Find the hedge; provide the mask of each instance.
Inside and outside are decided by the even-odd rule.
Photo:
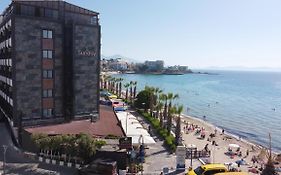
[[[139,112],[146,120],[150,122],[151,126],[155,129],[162,139],[163,138],[165,140],[164,142],[167,147],[173,152],[175,152],[176,148],[175,139],[175,137],[169,133],[168,134],[168,130],[161,127],[160,125],[160,121],[157,119],[153,117],[149,114],[145,112],[138,110],[138,114]]]

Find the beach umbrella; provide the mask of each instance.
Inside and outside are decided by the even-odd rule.
[[[187,148],[192,148],[190,149],[196,148],[198,147],[194,144],[189,144],[188,143]]]
[[[229,148],[239,148],[241,147],[237,144],[229,144]]]

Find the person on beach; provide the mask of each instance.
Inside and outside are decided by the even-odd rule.
[[[255,164],[257,161],[256,162],[256,157],[254,155],[251,160],[253,163],[254,166]]]
[[[208,143],[207,143],[204,148],[204,149],[207,153],[209,149],[208,148]]]
[[[251,147],[253,152],[254,151],[255,151],[253,144]]]
[[[222,134],[224,134],[224,129],[222,129]]]
[[[246,157],[250,156],[249,155],[249,150],[247,149],[246,153]]]
[[[242,157],[242,152],[241,150],[238,154],[239,157]]]

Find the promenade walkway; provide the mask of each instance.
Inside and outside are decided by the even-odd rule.
[[[146,154],[145,163],[143,164],[144,170],[143,174],[160,174],[163,170],[164,166],[170,169],[169,171],[170,173],[168,174],[186,174],[183,172],[176,172],[175,167],[176,169],[176,156],[174,153],[172,154],[166,150],[167,149],[163,146],[164,144],[164,140],[161,140],[158,136],[157,138],[156,131],[152,129],[151,130],[150,135],[152,136],[156,143],[148,147],[150,148],[146,150]],[[143,126],[145,128],[148,130],[150,124],[140,115],[136,112],[132,110],[128,111],[137,118]],[[193,160],[193,166],[196,167],[202,164],[197,160]],[[186,167],[188,168],[190,165],[190,160],[186,160]]]

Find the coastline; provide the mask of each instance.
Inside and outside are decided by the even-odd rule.
[[[164,76],[160,78],[155,76],[129,75],[121,75],[119,76],[129,80],[138,81],[138,89],[142,88],[146,85],[151,85],[157,87],[165,87],[164,90],[168,92],[173,92],[175,88],[178,90],[174,91],[180,95],[179,104],[188,105],[184,99],[188,98],[191,99],[189,103],[194,108],[194,112],[186,113],[184,114],[191,115],[195,119],[201,119],[203,122],[203,115],[206,115],[206,111],[211,113],[207,115],[205,122],[211,123],[221,130],[224,129],[228,134],[237,139],[241,136],[241,140],[263,147],[268,147],[268,132],[271,132],[272,136],[272,146],[275,153],[281,153],[280,127],[278,127],[278,117],[280,110],[273,111],[271,106],[275,106],[273,102],[266,100],[254,100],[261,95],[254,96],[245,94],[251,87],[248,89],[244,88],[244,83],[242,89],[235,85],[227,85],[227,87],[220,81],[227,82],[232,78],[238,83],[240,83],[240,79],[235,79],[241,73],[227,73],[221,72],[219,78],[208,76],[186,76],[182,78],[181,76],[175,76],[171,78]],[[191,85],[183,84],[185,86],[190,88],[184,88],[180,85],[174,84],[184,79],[193,82]],[[225,88],[234,92],[238,92],[243,94],[242,96],[238,96],[238,94],[230,94],[223,92]],[[242,105],[252,104],[246,108],[238,111],[234,109]],[[206,99],[206,94],[210,93],[212,100]],[[210,111],[208,104],[215,108],[214,111]],[[267,99],[271,98],[277,101],[277,99],[269,94]],[[221,87],[222,89],[222,97],[218,93]],[[268,90],[275,92],[271,87],[265,90]],[[238,99],[242,100],[241,103],[236,103]],[[260,107],[263,102],[267,106]],[[228,98],[232,99],[231,103],[227,100]],[[257,77],[255,75],[249,74],[249,76]],[[202,89],[198,89],[199,84]],[[218,101],[218,106],[214,103]],[[154,80],[161,80],[161,82],[156,81]],[[226,103],[223,102],[227,99]],[[225,119],[224,116],[228,116]],[[204,86],[201,85],[202,82]],[[261,108],[264,113],[262,113]]]
[[[183,120],[185,121],[187,119],[191,121],[188,121],[192,123],[196,123],[200,126],[202,126],[206,128],[209,127],[209,130],[215,130],[215,129],[219,132],[217,133],[222,133],[222,131],[223,129],[213,124],[209,121],[201,119],[197,117],[189,116],[191,115],[181,114],[181,117],[183,123],[185,123]],[[242,138],[238,135],[232,133],[226,130],[224,131],[224,135],[232,138],[239,142],[241,142],[250,146],[254,146],[257,150],[267,149],[269,149],[264,146],[253,141],[251,141],[247,139]],[[276,155],[281,154],[281,152],[272,151],[273,154]]]

